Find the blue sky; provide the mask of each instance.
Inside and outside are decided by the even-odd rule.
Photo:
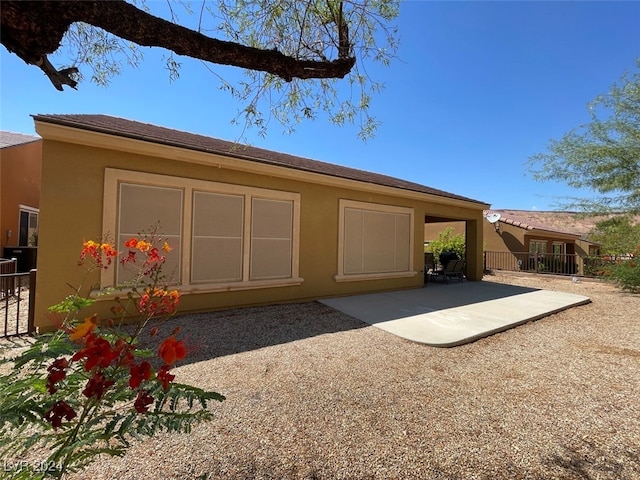
[[[397,23],[400,34],[399,59],[388,68],[371,67],[370,72],[387,87],[372,102],[371,113],[382,123],[375,138],[364,143],[357,138],[357,126],[338,127],[319,120],[299,125],[293,134],[282,134],[282,129],[274,124],[265,139],[246,131],[246,139],[255,146],[395,176],[489,203],[495,208],[550,210],[559,209],[558,197],[577,194],[562,184],[534,182],[524,166],[528,157],[545,150],[549,140],[560,138],[564,133],[589,121],[586,104],[635,66],[635,59],[640,57],[640,2],[541,1],[531,2],[510,2],[456,1],[443,2],[403,1]],[[106,89],[87,82],[80,84],[78,91],[58,92],[37,68],[29,66],[0,48],[0,129],[24,133],[35,133],[31,113],[103,113],[229,140],[239,139],[243,129],[230,123],[240,105],[220,89],[216,80],[199,61],[184,58],[180,79],[171,84],[160,60],[162,51],[148,51],[140,69],[128,69]],[[227,80],[239,75],[239,71],[227,68],[221,70]]]

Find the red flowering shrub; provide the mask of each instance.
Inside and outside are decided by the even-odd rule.
[[[0,433],[4,433],[7,425],[12,427],[12,436],[2,435],[0,455],[26,453],[37,442],[53,446],[48,461],[57,467],[55,471],[31,472],[30,478],[61,477],[68,471],[75,471],[101,452],[120,456],[129,445],[126,436],[152,436],[159,430],[185,432],[194,423],[212,418],[206,404],[213,400],[220,401],[225,398],[217,393],[174,382],[176,376],[168,371],[176,362],[186,358],[187,352],[184,341],[176,339],[177,329],[160,342],[157,352],[158,371],[153,368],[153,360],[139,360],[153,356],[153,352],[138,348],[137,339],[152,319],[175,314],[180,297],[179,292],[159,284],[163,265],[171,248],[153,233],[150,237],[130,238],[124,245],[126,252],[120,262],[139,265],[138,281],[143,278],[151,282],[130,286],[125,303],[116,297],[117,306],[110,311],[123,315],[135,311],[137,321],[133,336],[114,328],[115,321],[100,322],[96,315],[80,315],[80,311],[90,306],[95,300],[79,296],[79,290],[52,309],[57,313],[66,315],[59,330],[52,334],[40,336],[24,354],[16,359],[11,374],[0,377],[0,402],[6,402],[12,408],[0,408]],[[110,267],[118,253],[111,244],[104,242],[84,241],[78,264],[91,266],[89,272]],[[43,430],[35,438],[31,430],[35,425]],[[151,329],[150,336],[159,334],[160,328],[155,324]],[[87,449],[88,444],[99,444],[96,449]]]

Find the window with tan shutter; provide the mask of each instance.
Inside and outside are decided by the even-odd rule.
[[[137,236],[152,223],[158,225],[160,233],[166,238],[173,249],[167,256],[165,272],[172,275],[168,283],[179,286],[185,291],[192,289],[198,292],[296,285],[303,281],[299,276],[300,195],[296,193],[154,174],[113,169],[105,169],[105,196],[103,216],[103,232],[114,232],[120,245],[133,236]],[[135,274],[119,265],[116,276],[106,271],[101,273],[102,287],[125,282]]]
[[[339,259],[337,281],[346,281],[352,278],[362,279],[389,276],[403,276],[416,274],[412,271],[413,257],[413,209],[409,208],[352,201],[340,200]]]

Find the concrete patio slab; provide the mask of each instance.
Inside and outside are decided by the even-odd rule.
[[[514,327],[572,307],[589,303],[590,299],[584,296],[554,291],[544,290],[481,281],[444,284],[429,284],[426,288],[324,299],[322,303],[367,323],[403,338],[437,347],[450,347],[464,344]]]

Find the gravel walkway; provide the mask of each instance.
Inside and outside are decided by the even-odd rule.
[[[536,276],[497,275],[486,280],[565,291],[589,296],[593,302],[463,346],[443,350],[411,342],[364,324],[316,302],[236,310],[178,317],[161,327],[167,332],[180,323],[191,347],[188,362],[177,369],[177,380],[221,392],[228,400],[213,406],[215,420],[198,426],[188,435],[163,435],[135,444],[123,458],[106,458],[71,478],[80,479],[452,479],[640,479],[640,298],[604,284]]]

